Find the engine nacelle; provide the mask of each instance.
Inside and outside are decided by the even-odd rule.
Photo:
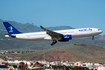
[[[62,42],[69,41],[71,38],[72,40],[72,35],[65,35],[60,38],[62,39],[58,41],[64,41]]]

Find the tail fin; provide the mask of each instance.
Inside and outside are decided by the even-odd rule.
[[[22,33],[20,32],[16,29],[10,24],[7,22],[3,22],[4,25],[9,35],[10,34],[17,34]]]

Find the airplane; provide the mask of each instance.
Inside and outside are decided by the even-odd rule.
[[[60,30],[52,31],[47,29],[42,26],[39,27],[45,31],[43,32],[39,32],[25,33],[19,31],[8,22],[3,22],[4,25],[8,33],[9,34],[5,34],[5,37],[8,37],[21,40],[32,41],[43,41],[47,40],[50,41],[54,41],[51,43],[51,47],[52,46],[55,44],[59,41],[60,42],[66,42],[74,38],[88,37],[92,37],[92,40],[94,40],[94,36],[98,35],[102,33],[102,30],[101,30],[97,28],[86,28],[74,29],[70,29]]]

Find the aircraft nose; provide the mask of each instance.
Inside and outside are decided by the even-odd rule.
[[[100,34],[101,33],[104,31],[100,30]]]

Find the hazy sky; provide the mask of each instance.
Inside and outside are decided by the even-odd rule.
[[[38,26],[43,25],[45,27],[63,26],[70,26],[76,28],[81,28],[90,27],[99,28],[104,31],[105,31],[105,0],[0,0],[0,19],[5,20],[9,20],[18,22],[23,23],[33,23]]]

